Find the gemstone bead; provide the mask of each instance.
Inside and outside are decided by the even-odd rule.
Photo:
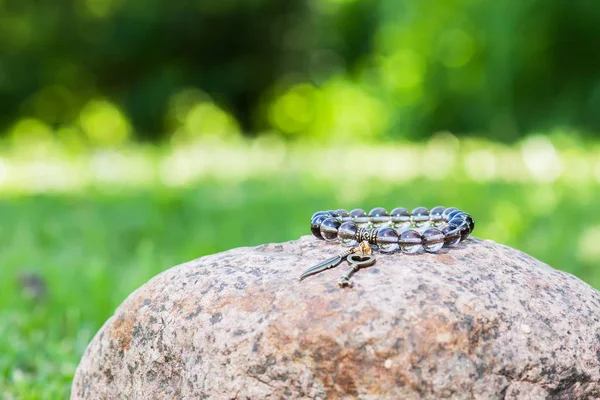
[[[465,220],[467,223],[469,227],[469,234],[471,234],[473,232],[475,225],[473,218],[470,215],[466,217]]]
[[[422,247],[422,240],[421,236],[417,231],[412,229],[404,230],[400,235],[399,243],[402,251],[408,254],[412,254],[418,252]]]
[[[453,224],[457,226],[460,226],[465,223],[465,217],[460,215],[455,215],[454,217],[450,219],[448,223],[451,224]]]
[[[467,223],[465,225],[459,228],[460,229],[461,241],[462,241],[466,240],[469,236],[470,235],[470,231]]]
[[[448,220],[451,221],[454,217],[462,215],[468,215],[468,214],[461,210],[455,210],[448,214]]]
[[[448,221],[449,219],[449,214],[454,211],[457,211],[458,209],[454,207],[449,207],[451,208],[447,208],[443,211],[442,216],[445,221]]]
[[[427,228],[423,233],[423,247],[425,251],[432,252],[436,252],[442,248],[444,244],[445,235],[438,229],[434,228]]]
[[[363,226],[369,223],[369,217],[366,212],[362,209],[354,209],[349,213],[351,220],[351,221],[355,222],[358,226]]]
[[[336,241],[337,237],[338,230],[342,222],[335,218],[331,217],[326,219],[321,223],[320,227],[320,231],[322,238],[326,241]]]
[[[383,227],[377,231],[376,238],[376,242],[381,252],[389,253],[398,250],[399,247],[398,234],[393,228]]]
[[[433,208],[430,210],[430,220],[435,223],[439,222],[443,220],[442,213],[443,213],[445,209],[446,208],[442,206],[438,206]]]
[[[348,211],[344,209],[339,209],[335,211],[338,215],[338,219],[339,218],[343,221],[349,221],[350,219]]]
[[[461,239],[459,228],[455,225],[451,224],[446,224],[440,231],[445,235],[445,239],[444,246],[448,247],[453,246],[459,243]]]
[[[400,225],[408,223],[410,223],[411,216],[410,214],[406,208],[399,207],[394,209],[393,209],[390,214],[391,218],[390,219],[392,223],[396,225]]]
[[[425,225],[429,220],[429,211],[427,208],[423,207],[417,207],[412,212],[411,211],[413,224],[418,227],[421,227]]]
[[[379,227],[389,222],[390,222],[390,217],[388,213],[384,208],[379,207],[372,209],[369,213],[370,222],[371,222],[373,226],[378,227]]]
[[[314,236],[318,239],[324,239],[322,238],[320,229],[322,222],[326,219],[330,218],[329,214],[320,214],[316,213],[314,217],[311,220],[311,231]]]
[[[356,236],[358,230],[358,226],[353,221],[349,221],[342,223],[338,229],[338,237],[341,244],[349,247],[356,246],[358,243]]]
[[[327,215],[329,216],[327,212],[325,211],[317,211],[319,212],[315,212],[311,217],[311,221],[316,217],[320,215]]]
[[[448,223],[457,226],[461,237],[461,241],[467,239],[470,233],[469,225],[466,219],[469,215],[465,213],[465,215],[461,215],[459,214],[454,216]]]
[[[326,212],[332,216],[332,217],[337,218],[339,217],[339,215],[337,211],[335,210],[329,210]]]

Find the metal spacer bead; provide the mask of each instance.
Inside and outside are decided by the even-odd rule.
[[[376,244],[375,243],[377,233],[377,229],[359,228],[357,232],[355,237],[357,241],[361,242],[366,240],[367,241],[372,244]]]

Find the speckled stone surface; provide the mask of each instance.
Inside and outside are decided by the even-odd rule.
[[[339,252],[341,248],[307,236],[291,242],[236,249],[206,257],[166,270],[129,296],[93,339],[79,365],[73,383],[71,399],[265,399],[269,398],[312,399],[358,398],[363,399],[500,399],[575,399],[600,398],[600,293],[573,276],[556,270],[514,249],[475,238],[440,254],[378,255],[377,264],[354,275],[355,288],[339,289],[336,281],[349,266],[343,265],[300,282],[296,279],[302,270]]]

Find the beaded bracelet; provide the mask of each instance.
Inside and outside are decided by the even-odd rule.
[[[469,214],[454,207],[447,208],[439,206],[429,210],[424,207],[418,207],[410,212],[405,208],[397,207],[389,213],[383,208],[378,207],[371,210],[368,215],[363,209],[355,209],[350,212],[342,209],[316,212],[311,218],[311,231],[316,238],[331,242],[338,240],[342,245],[352,247],[348,251],[310,268],[301,275],[300,280],[308,276],[336,266],[346,257],[353,268],[339,281],[340,286],[350,286],[349,278],[352,273],[360,268],[374,263],[369,244],[376,245],[377,249],[384,253],[392,253],[400,249],[402,253],[413,254],[423,249],[428,252],[437,252],[444,246],[451,247],[468,238],[475,226],[474,220]]]
[[[352,247],[365,240],[378,246],[379,250],[383,252],[394,252],[400,248],[402,252],[410,254],[417,252],[422,248],[429,252],[436,252],[444,246],[452,246],[467,238],[474,229],[474,220],[469,214],[454,207],[447,208],[439,206],[430,210],[424,207],[415,208],[410,214],[406,208],[396,208],[389,213],[383,207],[374,208],[368,215],[363,209],[355,209],[349,213],[345,210],[318,211],[311,218],[311,230],[314,236],[325,241],[332,241],[339,240],[342,245]]]

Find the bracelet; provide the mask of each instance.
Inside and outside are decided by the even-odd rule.
[[[476,226],[471,215],[454,207],[447,208],[440,206],[429,209],[419,206],[410,212],[402,207],[395,208],[389,213],[382,207],[373,208],[368,214],[362,209],[355,209],[349,212],[343,209],[317,212],[311,216],[310,230],[316,238],[330,242],[338,241],[343,245],[352,248],[340,254],[308,269],[300,276],[299,280],[336,266],[346,259],[352,268],[337,282],[342,287],[352,286],[350,276],[360,268],[373,265],[375,261],[370,245],[375,245],[380,252],[391,253],[398,251],[408,254],[413,254],[423,249],[428,252],[437,252],[443,247],[451,247],[468,238]]]
[[[311,231],[316,238],[330,242],[338,240],[342,245],[352,247],[365,240],[372,244],[377,245],[379,250],[386,253],[393,252],[399,249],[403,252],[409,254],[418,252],[421,248],[429,252],[436,252],[444,246],[448,247],[453,246],[466,239],[472,232],[475,226],[473,218],[467,213],[454,207],[447,208],[439,206],[429,210],[424,207],[418,207],[409,213],[407,209],[399,207],[388,213],[384,208],[378,207],[371,210],[368,215],[363,209],[355,209],[348,213],[345,209],[315,212],[311,218]]]

